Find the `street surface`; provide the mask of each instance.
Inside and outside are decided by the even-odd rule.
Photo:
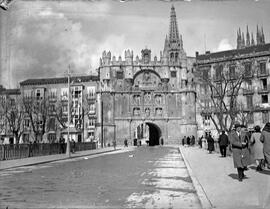
[[[0,172],[0,208],[43,208],[164,208],[168,209],[189,208],[201,208],[197,195],[181,155],[180,154],[177,147],[147,147],[143,146],[133,149],[129,148],[112,153],[97,156],[85,157],[50,163],[5,170]]]

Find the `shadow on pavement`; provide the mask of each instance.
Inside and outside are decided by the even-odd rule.
[[[234,179],[237,180],[238,180],[238,174],[232,173],[234,174],[231,174],[227,175]]]
[[[267,175],[270,175],[270,170],[264,170],[260,171],[256,171],[259,173]],[[256,170],[256,166],[250,166],[249,168],[253,170]]]

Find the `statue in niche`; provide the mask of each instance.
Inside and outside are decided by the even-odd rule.
[[[157,105],[161,105],[162,101],[162,99],[161,95],[156,95],[155,97],[155,101]]]
[[[151,94],[150,93],[146,93],[144,96],[144,100],[146,104],[149,104],[151,101]]]
[[[158,116],[162,116],[162,108],[156,108],[156,115]]]
[[[133,103],[139,105],[140,103],[140,95],[134,95],[133,98]]]
[[[133,111],[133,115],[135,116],[139,116],[140,114],[140,109],[138,108],[134,108]]]
[[[150,115],[150,108],[146,108],[145,111],[146,118],[147,117],[151,116]]]
[[[144,84],[145,83],[149,83],[150,79],[151,81],[151,76],[150,72],[144,72],[143,77]]]

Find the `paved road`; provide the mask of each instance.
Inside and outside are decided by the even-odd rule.
[[[141,147],[125,152],[121,151],[96,157],[86,157],[63,161],[19,168],[6,170],[0,172],[0,208],[4,208],[7,206],[10,208],[143,208],[200,208],[201,206],[191,180],[189,176],[183,160],[176,147],[160,147]]]

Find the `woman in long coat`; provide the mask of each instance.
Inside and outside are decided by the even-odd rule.
[[[263,144],[263,151],[265,159],[268,165],[268,169],[270,169],[270,123],[268,122],[263,129],[260,139]]]
[[[252,135],[250,141],[251,147],[253,150],[254,158],[256,162],[257,166],[257,171],[262,171],[262,167],[264,158],[263,149],[263,144],[260,140],[261,135],[260,128],[259,126],[254,127],[255,131]]]
[[[214,151],[214,139],[212,137],[210,132],[207,137],[208,149],[209,153],[213,153],[211,152]]]
[[[233,159],[234,167],[237,168],[239,181],[243,181],[242,180],[244,177],[244,170],[249,164],[250,158],[249,160],[248,142],[248,138],[246,134],[242,131],[241,132],[241,127],[243,127],[239,124],[235,124],[235,127],[236,131],[232,131],[229,137],[232,147]]]

